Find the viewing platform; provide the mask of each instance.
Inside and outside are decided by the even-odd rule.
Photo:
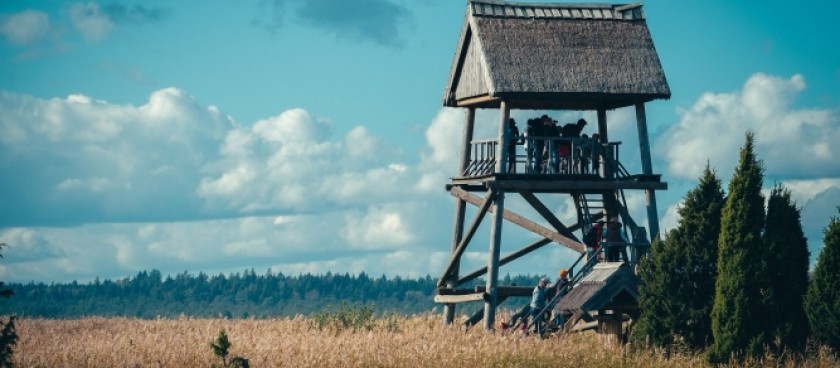
[[[508,167],[508,173],[495,173],[499,140],[475,140],[470,143],[470,160],[460,176],[452,178],[446,189],[450,190],[456,186],[468,191],[484,191],[491,185],[497,188],[515,192],[522,190],[544,193],[597,193],[607,190],[667,190],[667,183],[661,181],[661,174],[631,174],[621,162],[619,152],[621,142],[600,143],[591,138],[533,137],[529,137],[516,143],[516,153],[508,157],[505,163]],[[545,147],[556,147],[555,154],[550,154],[551,148],[540,157],[533,153],[538,141]]]

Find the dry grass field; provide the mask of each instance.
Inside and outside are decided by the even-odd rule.
[[[208,346],[224,328],[232,345],[229,353],[247,358],[251,367],[559,367],[703,367],[707,365],[701,356],[672,355],[669,360],[654,354],[629,353],[626,349],[603,347],[594,333],[588,332],[543,340],[514,333],[488,333],[477,327],[465,332],[456,327],[443,327],[437,314],[376,320],[371,331],[364,329],[354,332],[350,329],[314,327],[313,320],[305,318],[256,320],[194,319],[190,318],[147,320],[116,318],[91,318],[72,320],[18,319],[17,323],[20,339],[13,359],[17,367],[200,367],[221,366],[221,361]],[[835,356],[823,351],[804,362],[782,362],[773,358],[751,363],[746,366],[786,366],[837,367],[840,363]]]

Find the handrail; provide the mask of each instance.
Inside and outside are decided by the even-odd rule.
[[[592,255],[584,264],[578,274],[571,278],[568,285],[575,286],[585,275],[589,273],[596,263],[601,253],[604,251],[605,247],[602,246],[595,252]],[[555,304],[563,297],[568,294],[568,292],[564,294],[557,293],[540,311],[533,320],[529,321],[529,323],[526,327],[526,330],[530,330],[538,320],[544,316],[547,311],[552,309]],[[587,254],[583,253],[573,265],[572,268]]]

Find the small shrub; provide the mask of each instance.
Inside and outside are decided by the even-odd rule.
[[[309,325],[311,329],[316,329],[320,331],[326,329],[336,333],[346,330],[351,330],[352,332],[365,331],[370,331],[374,329],[376,325],[376,321],[374,315],[374,305],[351,305],[343,301],[335,312],[326,311],[316,312],[311,316]]]
[[[239,356],[233,356],[228,362],[229,348],[232,346],[224,329],[222,329],[215,341],[210,343],[210,346],[216,356],[222,359],[223,367],[244,368],[249,368],[249,363],[247,359]]]

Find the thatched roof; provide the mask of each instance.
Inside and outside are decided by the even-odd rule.
[[[670,97],[671,93],[654,46],[640,5],[578,4],[527,4],[488,0],[468,0],[466,15],[444,96],[444,106],[497,107],[502,98],[514,108],[535,109],[579,109],[616,108]]]
[[[558,303],[556,307],[561,310],[590,312],[605,309],[620,309],[629,310],[638,308],[638,278],[633,272],[628,265],[622,262],[596,264],[592,271],[577,283]]]

